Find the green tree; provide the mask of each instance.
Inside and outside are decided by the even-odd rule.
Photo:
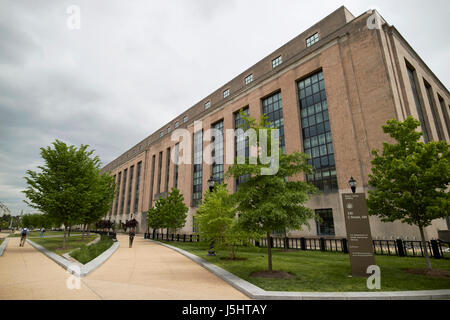
[[[249,180],[245,183],[240,185],[238,190],[234,195],[237,202],[237,210],[240,214],[239,222],[246,231],[253,232],[264,232],[267,238],[268,246],[268,271],[272,273],[272,256],[270,242],[271,235],[274,230],[300,229],[306,224],[309,228],[308,220],[314,218],[313,211],[303,205],[309,200],[310,195],[318,191],[313,185],[299,180],[299,175],[303,173],[309,173],[313,170],[308,164],[308,155],[298,152],[288,154],[278,151],[279,158],[278,169],[271,175],[263,174],[262,169],[268,169],[270,164],[264,164],[260,158],[247,158],[246,164],[235,164],[229,168],[226,177],[232,177],[236,178],[249,174]],[[243,128],[249,128],[255,132],[259,142],[261,133],[267,132],[268,146],[260,145],[260,154],[265,152],[272,157],[278,156],[272,153],[271,143],[274,132],[266,129],[272,126],[264,115],[259,121],[241,113],[244,123]],[[256,141],[250,138],[249,147],[256,147]],[[251,160],[257,163],[252,165]]]
[[[41,155],[44,161],[44,166],[39,166],[40,172],[28,170],[27,173],[30,177],[25,177],[28,187],[24,192],[28,200],[26,203],[44,213],[48,214],[51,220],[59,225],[64,224],[64,234],[62,247],[65,248],[67,228],[80,222],[82,214],[86,214],[92,209],[93,203],[93,194],[97,191],[93,186],[94,172],[99,169],[100,161],[98,157],[91,158],[93,151],[87,151],[88,145],[82,145],[78,149],[74,146],[69,146],[57,139],[52,145],[54,147],[41,148]]]
[[[420,126],[420,122],[409,116],[404,122],[393,120],[388,121],[387,125],[383,126],[383,131],[396,141],[396,143],[384,143],[382,154],[375,150],[371,151],[375,158],[372,162],[372,172],[369,176],[369,185],[375,189],[369,191],[368,205],[369,209],[369,214],[379,216],[383,222],[392,222],[398,220],[404,223],[417,226],[420,232],[427,268],[431,271],[431,265],[424,235],[424,229],[431,224],[433,220],[446,217],[450,214],[449,207],[449,195],[448,190],[450,179],[450,160],[449,145],[446,141],[425,143],[419,141],[423,133],[415,130]]]
[[[173,188],[166,198],[162,198],[158,199],[155,203],[155,207],[149,209],[147,217],[147,225],[154,230],[164,228],[175,230],[181,228],[185,225],[186,219],[186,215],[188,211],[188,207],[184,203],[184,197],[177,188]]]
[[[201,238],[209,242],[213,242],[217,247],[225,247],[229,252],[231,259],[235,259],[239,245],[249,244],[251,239],[258,238],[261,234],[250,233],[244,230],[239,223],[236,214],[236,205],[233,198],[228,192],[225,185],[220,185],[216,185],[213,192],[207,191],[203,203],[198,209],[195,215],[198,228],[198,232],[201,236]]]

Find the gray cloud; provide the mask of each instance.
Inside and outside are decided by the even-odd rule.
[[[89,144],[106,164],[238,74],[264,57],[343,4],[357,16],[370,8],[379,9],[384,18],[397,27],[444,84],[450,83],[448,59],[450,44],[447,33],[450,23],[447,16],[450,6],[448,1],[434,1],[432,6],[422,1],[378,1],[376,7],[369,1],[324,1],[308,2],[292,0],[252,0],[242,1],[208,0],[135,1],[49,0],[3,0],[0,5],[0,198],[16,215],[20,210],[31,211],[24,203],[25,171],[41,165],[40,148],[58,139],[74,145]],[[74,4],[81,8],[81,31],[71,31],[66,27],[67,7]]]

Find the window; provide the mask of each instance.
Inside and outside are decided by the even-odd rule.
[[[281,92],[279,92],[267,98],[262,100],[263,108],[263,112],[268,118],[268,120],[271,124],[270,128],[275,128],[279,129],[280,133],[280,148],[285,152],[284,126],[283,112],[282,105]]]
[[[209,109],[211,107],[211,103],[209,100],[207,103],[206,101],[204,108],[205,106],[205,110]]]
[[[193,216],[192,219],[192,224],[193,228],[192,229],[193,233],[197,233],[198,231],[197,226],[197,222],[195,216]]]
[[[188,117],[186,115],[183,119],[183,123],[186,123],[188,121]]]
[[[134,166],[131,166],[130,169],[130,179],[128,185],[128,189],[127,206],[125,212],[126,214],[130,213],[131,207],[131,202],[132,192],[134,173]]]
[[[420,101],[416,83],[415,78],[415,72],[412,68],[407,65],[407,69],[411,87],[419,119],[424,136],[424,140],[426,144],[430,141],[428,131],[427,125],[424,118],[422,106]]]
[[[128,169],[125,169],[123,174],[122,189],[121,209],[121,214],[124,214],[125,194],[126,196],[126,187],[127,173]]]
[[[317,231],[317,235],[320,236],[335,236],[334,222],[333,217],[332,209],[321,209],[319,210],[315,210],[315,214],[320,217],[320,221],[316,221]]]
[[[177,121],[174,126],[176,130],[179,126],[179,122]]]
[[[427,96],[429,103],[434,122],[436,129],[439,141],[443,141],[444,140],[439,119],[439,115],[437,110],[436,109],[436,105],[434,104],[433,95],[433,91],[430,85],[425,81],[424,80],[425,89],[426,87]]]
[[[213,137],[213,147],[211,156],[213,160],[212,169],[212,177],[214,178],[215,182],[219,184],[223,183],[224,179],[224,124],[223,120],[213,125],[213,129],[217,130],[222,134],[218,137]]]
[[[203,131],[199,131],[194,134],[194,153],[193,157],[194,162],[193,179],[193,207],[197,207],[201,203],[202,195],[202,182],[203,174],[202,176],[203,154]]]
[[[117,209],[116,210],[117,201],[117,193],[116,193],[114,198],[111,210],[111,214],[114,214],[115,216]],[[117,177],[118,176],[114,175],[114,180],[116,184],[117,182]]]
[[[446,111],[446,106],[444,100],[441,96],[438,95],[439,102],[441,107],[441,111],[442,111],[446,126],[446,127],[449,132],[450,129],[450,125],[449,112],[450,106]]]
[[[314,44],[318,42],[319,40],[319,35],[320,34],[316,33],[310,37],[306,39],[306,46],[309,47]]]
[[[337,177],[336,172],[333,143],[329,119],[327,99],[325,89],[323,73],[322,71],[299,82],[298,87],[300,103],[301,124],[303,135],[303,141],[304,151],[312,158],[307,162],[314,167],[315,173],[307,176],[307,181],[313,183],[317,188],[325,193],[338,191]]]
[[[245,83],[246,85],[250,84],[253,80],[253,74],[251,74],[245,78]]]
[[[246,159],[250,156],[249,151],[249,139],[245,137],[245,134],[241,133],[235,136],[235,157],[238,157],[238,155],[245,155]],[[241,129],[245,130],[246,129],[241,127],[244,125],[244,122],[240,113],[240,112],[234,113],[234,121],[235,129]],[[249,174],[238,177],[236,180],[236,190],[240,184],[247,182],[249,178]],[[241,111],[247,115],[249,115],[249,108],[247,107]]]
[[[161,186],[161,179],[162,163],[163,153],[162,150],[159,154],[158,169],[158,177],[157,190],[157,194],[160,194],[161,190],[160,188]]]
[[[228,89],[224,91],[223,94],[223,98],[227,98],[230,94],[230,89]]]
[[[121,180],[122,172],[119,172],[118,176],[117,185],[116,201],[115,206],[115,210],[114,215],[117,215],[118,213],[119,196],[120,192]]]
[[[164,135],[164,131],[161,131],[160,133],[160,137],[163,137]]]
[[[167,148],[166,159],[166,179],[165,188],[165,192],[168,192],[169,190],[169,186],[170,168],[170,157],[171,147]]]
[[[175,147],[174,151],[175,153],[174,173],[174,188],[178,188],[178,182],[179,162],[179,144],[176,144]]]
[[[133,212],[137,213],[138,209],[139,200],[140,194],[140,185],[141,173],[142,161],[137,164],[136,180],[134,205]]]
[[[170,133],[171,132],[171,128],[170,125],[167,129],[167,133]]]
[[[152,207],[153,203],[153,195],[154,185],[155,167],[156,157],[154,154],[152,157],[151,180],[150,181],[150,197],[149,206]]]
[[[280,65],[281,63],[282,65],[282,56],[277,57],[276,59],[272,60],[272,65],[273,69]]]

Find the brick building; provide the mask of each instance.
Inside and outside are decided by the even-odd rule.
[[[187,221],[181,233],[192,234],[193,220],[197,205],[208,188],[207,182],[211,176],[221,181],[229,165],[187,164],[174,165],[170,158],[171,151],[178,153],[179,145],[171,140],[171,133],[178,128],[188,129],[193,141],[192,158],[201,158],[205,147],[201,131],[194,133],[194,122],[202,120],[204,130],[212,127],[222,130],[237,127],[240,120],[239,111],[244,110],[254,117],[266,114],[271,122],[280,129],[282,145],[286,152],[302,151],[311,155],[317,173],[306,178],[324,191],[309,201],[308,206],[324,219],[322,223],[310,222],[311,230],[290,232],[291,235],[342,237],[346,235],[341,195],[350,191],[348,180],[352,175],[358,182],[358,192],[367,192],[372,148],[382,149],[382,142],[389,140],[380,127],[389,119],[404,120],[409,114],[420,120],[425,140],[450,140],[449,131],[450,126],[449,115],[450,93],[395,28],[387,23],[374,9],[355,17],[343,6],[322,20],[233,79],[107,165],[103,169],[115,177],[118,187],[118,192],[108,217],[112,220],[125,222],[133,217],[139,221],[139,232],[146,230],[145,215],[151,205],[174,187],[179,188],[189,209]],[[400,236],[419,239],[418,229],[401,223],[383,223],[371,216],[370,221],[373,237],[387,239]],[[426,231],[429,238],[437,238],[437,230],[448,230],[450,221],[436,220]],[[235,190],[239,181],[225,180],[230,191]],[[216,152],[226,157],[226,150],[216,141]]]

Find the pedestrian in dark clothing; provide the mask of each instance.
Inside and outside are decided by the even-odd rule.
[[[21,234],[20,247],[23,247],[25,243],[27,234],[28,234],[28,230],[29,229],[25,228],[21,231]]]
[[[129,234],[129,248],[132,248],[133,241],[135,236],[135,229],[133,228],[131,228]]]

